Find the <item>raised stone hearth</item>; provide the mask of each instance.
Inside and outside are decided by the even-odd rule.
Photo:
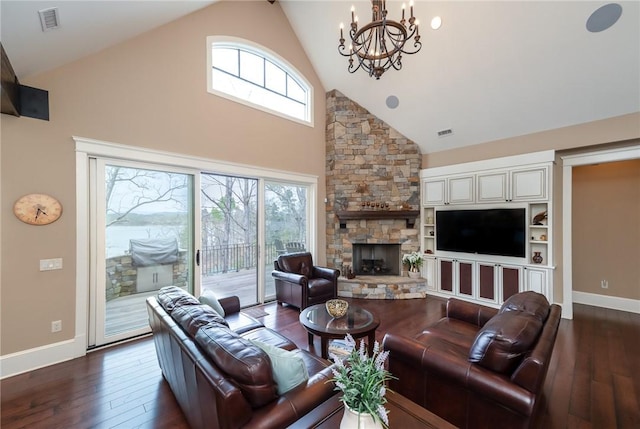
[[[359,276],[351,279],[341,277],[338,281],[338,296],[354,298],[375,299],[401,299],[426,298],[427,283],[425,278],[412,279],[408,277],[394,276]]]

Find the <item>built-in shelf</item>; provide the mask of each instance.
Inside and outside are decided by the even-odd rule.
[[[405,219],[407,228],[413,228],[415,224],[416,219],[420,214],[420,210],[362,210],[360,211],[337,211],[336,216],[340,223],[340,228],[346,228],[346,221],[351,220],[378,220],[401,219]]]

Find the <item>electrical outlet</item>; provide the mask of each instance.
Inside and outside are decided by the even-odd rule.
[[[608,289],[608,281],[606,280],[602,280],[601,283],[601,288],[606,289]]]
[[[52,333],[59,332],[62,330],[62,324],[61,320],[56,320],[58,321],[52,321],[51,324],[51,331]]]

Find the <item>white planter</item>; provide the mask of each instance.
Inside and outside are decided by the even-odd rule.
[[[340,424],[340,429],[383,429],[381,422],[377,420],[371,415],[367,413],[360,413],[356,412],[351,409],[345,404],[344,412],[343,417]]]
[[[418,271],[408,271],[408,274],[410,278],[412,278],[416,279],[421,277],[421,273]]]

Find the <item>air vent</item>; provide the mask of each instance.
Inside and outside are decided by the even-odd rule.
[[[453,133],[452,129],[445,129],[437,132],[439,138],[440,137],[445,137],[453,134]]]
[[[50,30],[59,28],[60,24],[59,19],[58,8],[50,8],[44,9],[38,11],[43,33]]]

